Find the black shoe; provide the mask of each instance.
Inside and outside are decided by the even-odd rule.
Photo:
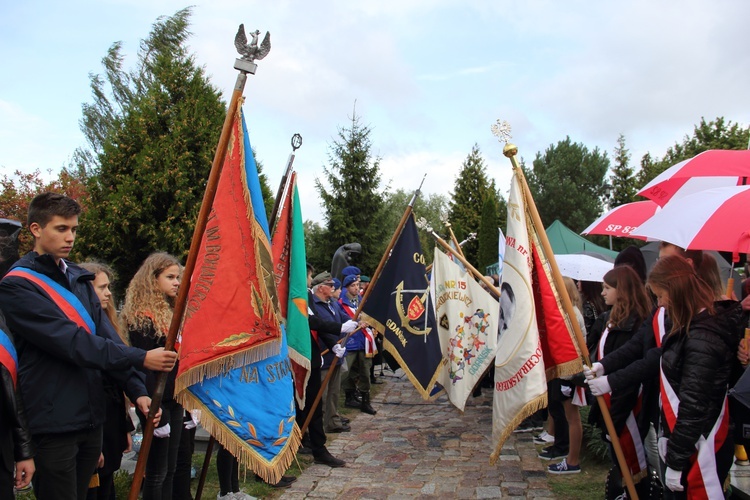
[[[325,432],[329,433],[335,433],[350,432],[352,428],[348,425],[345,424],[340,427],[337,427],[327,431]]]
[[[279,489],[288,488],[298,479],[293,476],[285,476],[287,475],[282,476],[278,482],[274,484],[266,482],[259,476],[256,473],[256,480],[259,481],[264,482],[270,486],[270,487]]]
[[[378,412],[370,405],[370,392],[362,392],[362,402],[360,406],[360,410],[365,413],[372,415],[374,415]]]
[[[538,455],[538,457],[544,460],[554,460],[567,457],[568,452],[554,447],[555,446],[551,446],[543,449]]]
[[[345,462],[343,460],[336,458],[329,453],[327,449],[321,453],[317,456],[315,456],[314,461],[316,464],[320,464],[327,465],[331,467],[336,468],[345,466]]]
[[[339,416],[340,421],[344,424],[348,424],[352,421],[348,418],[343,416]]]
[[[309,447],[303,445],[298,449],[298,453],[306,455],[312,455],[312,449]]]
[[[385,382],[373,376],[372,378],[371,376],[371,384],[379,385],[384,383]]]
[[[355,391],[345,391],[345,407],[352,408],[359,408],[361,403],[361,398],[357,398]]]

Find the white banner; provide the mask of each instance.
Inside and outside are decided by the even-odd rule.
[[[459,268],[448,256],[437,248],[434,253],[432,299],[435,309],[442,352],[447,364],[438,381],[444,388],[451,402],[462,411],[473,388],[480,380],[486,369],[490,367],[496,352],[500,308],[498,302],[474,280],[472,276]]]
[[[546,405],[546,379],[542,348],[540,344],[532,285],[532,252],[528,229],[526,208],[519,180],[514,173],[508,203],[507,232],[503,271],[502,295],[500,300],[502,317],[495,366],[495,379],[493,413],[493,451],[491,464],[497,460],[504,442],[523,419]]]

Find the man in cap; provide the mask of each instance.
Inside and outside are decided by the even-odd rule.
[[[326,321],[342,324],[345,320],[337,302],[334,298],[341,293],[340,283],[336,294],[336,279],[326,272],[316,276],[312,283],[313,302],[311,307],[317,316]],[[341,381],[341,369],[336,369],[329,381],[328,385],[324,388],[321,403],[323,410],[323,419],[324,429],[326,433],[350,432],[351,428],[348,424],[338,413],[338,404]],[[345,354],[345,349],[341,344],[336,343],[330,351],[319,336],[318,343],[321,352],[328,351],[323,357],[323,365],[321,369],[321,381],[326,378],[335,356],[343,350]],[[340,335],[337,341],[338,342],[346,335]]]
[[[321,353],[318,343],[319,337],[327,348],[332,349],[341,334],[356,330],[357,322],[349,321],[343,324],[324,320],[318,316],[313,308],[314,297],[311,289],[308,294],[308,318],[311,331],[311,370],[306,389],[306,394],[310,397],[304,409],[297,408],[297,424],[302,427],[308,416],[312,402],[320,391],[321,385],[321,374],[320,367]],[[326,438],[323,426],[323,414],[321,406],[317,405],[313,413],[308,429],[310,437],[310,443],[315,462],[333,467],[343,467],[345,462],[331,455],[325,446]],[[308,286],[314,286],[323,283],[333,283],[330,273],[321,273],[312,278],[314,270],[308,264]],[[345,349],[336,349],[335,354],[342,357],[345,353]]]

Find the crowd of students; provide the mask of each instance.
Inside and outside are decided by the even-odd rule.
[[[574,474],[580,472],[580,415],[575,405],[591,405],[588,422],[601,429],[601,437],[609,446],[612,465],[605,488],[605,498],[626,498],[625,484],[602,413],[592,398],[603,397],[623,451],[624,458],[640,498],[724,498],[736,444],[743,445],[742,426],[750,422],[742,404],[730,400],[729,393],[748,363],[750,351],[743,336],[748,320],[749,298],[733,300],[724,293],[716,260],[708,253],[684,249],[662,242],[658,260],[647,276],[644,258],[634,246],[619,255],[614,268],[603,276],[601,284],[578,282],[578,289],[567,290],[582,313],[577,319],[584,326],[592,365],[571,380],[551,381],[549,385],[549,428],[534,439],[537,444],[549,444],[539,455],[541,459],[563,459],[547,467],[551,474]],[[741,448],[738,463],[748,464]],[[529,431],[531,424],[527,423],[516,431]]]

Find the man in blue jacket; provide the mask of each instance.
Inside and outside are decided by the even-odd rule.
[[[45,193],[34,198],[29,206],[28,226],[34,238],[34,249],[15,263],[0,283],[0,308],[4,312],[8,326],[15,333],[18,358],[18,380],[36,453],[35,457],[36,471],[32,482],[37,499],[84,499],[101,451],[103,422],[105,417],[105,400],[101,371],[106,369],[143,412],[148,412],[150,402],[142,377],[135,368],[145,367],[154,370],[171,371],[178,355],[161,349],[148,351],[125,346],[107,321],[102,320],[103,311],[92,287],[93,275],[65,259],[72,249],[78,227],[79,204],[61,194]]]

